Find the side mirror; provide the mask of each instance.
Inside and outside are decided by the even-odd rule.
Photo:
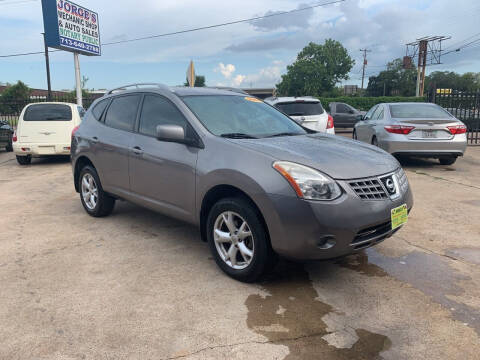
[[[360,114],[361,115],[357,115],[356,117],[356,121],[363,121],[364,120],[364,116]]]
[[[158,125],[156,128],[156,137],[158,141],[172,142],[184,144],[188,146],[192,146],[200,148],[204,148],[202,141],[196,138],[190,138],[186,136],[184,128],[182,126],[171,124],[164,125]]]

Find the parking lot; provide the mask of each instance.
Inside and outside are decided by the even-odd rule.
[[[260,283],[244,284],[230,279],[219,270],[195,228],[127,203],[119,201],[112,217],[97,219],[86,214],[73,187],[69,159],[35,159],[31,166],[19,167],[11,153],[0,152],[0,193],[1,205],[0,228],[0,359],[201,359],[218,358],[241,359],[376,359],[479,359],[480,338],[480,147],[469,147],[466,156],[452,166],[442,166],[433,160],[410,160],[404,163],[415,197],[415,204],[406,227],[378,246],[344,259],[304,264],[281,261],[274,273]]]

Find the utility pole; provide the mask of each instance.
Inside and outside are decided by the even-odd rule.
[[[368,49],[360,49],[361,52],[363,52],[363,61],[362,78],[362,82],[361,87],[362,91],[364,89],[364,85],[365,69],[368,63],[367,58],[367,53],[372,51]]]
[[[77,105],[84,107],[83,106],[82,89],[81,82],[80,65],[79,58],[79,54],[76,52],[74,52],[74,65],[75,69],[76,89]]]
[[[45,53],[46,64],[47,84],[48,88],[47,99],[49,101],[51,101],[52,97],[51,88],[50,69],[49,60],[49,56],[48,47],[46,42],[45,33],[41,33],[43,34]]]

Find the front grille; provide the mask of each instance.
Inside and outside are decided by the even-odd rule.
[[[357,196],[364,200],[383,200],[389,198],[379,180],[375,178],[371,178],[373,179],[368,179],[351,181],[348,183]]]
[[[396,232],[399,229],[392,230],[391,226],[391,221],[387,222],[360,230],[355,237],[350,245],[356,250],[362,249],[376,244],[384,240],[392,234]]]

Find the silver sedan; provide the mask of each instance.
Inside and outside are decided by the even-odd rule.
[[[444,165],[452,165],[459,156],[463,156],[467,146],[466,127],[463,123],[438,105],[427,103],[383,103],[375,106],[356,124],[353,133],[353,138],[377,146],[394,155],[436,158]]]

